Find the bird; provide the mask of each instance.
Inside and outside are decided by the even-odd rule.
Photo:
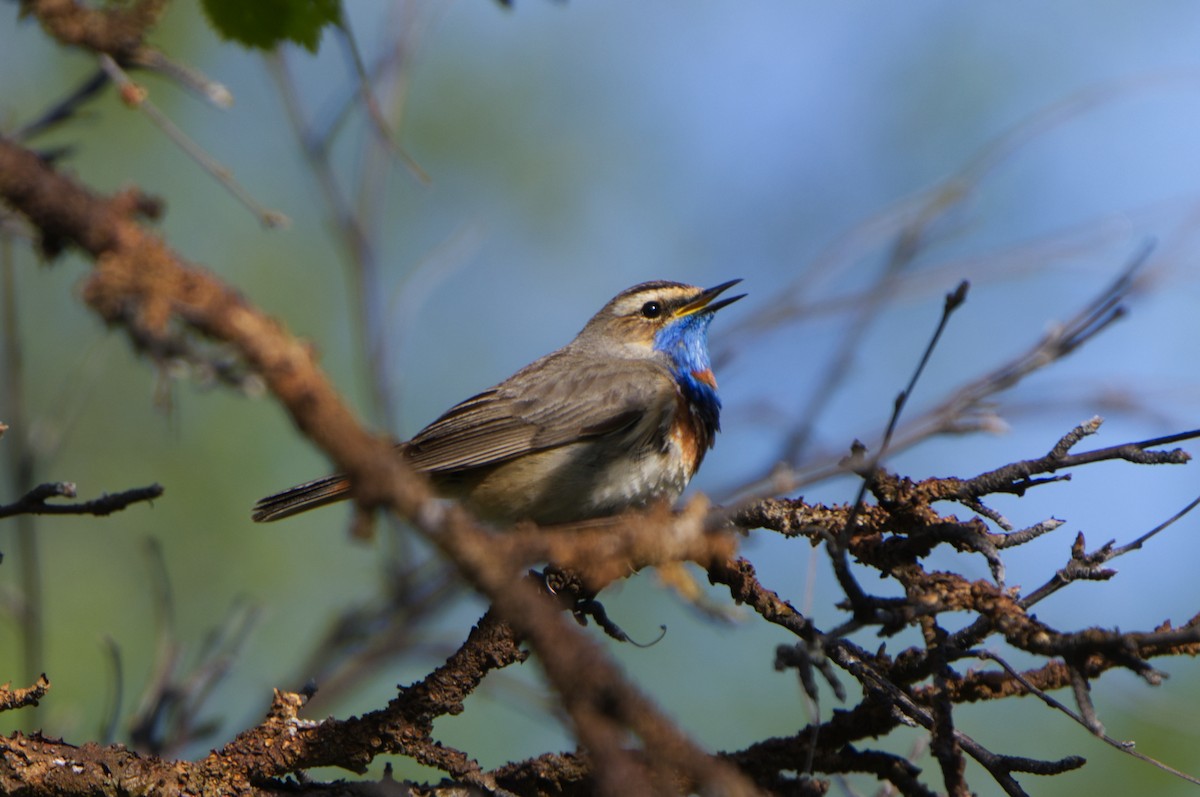
[[[721,405],[708,351],[707,332],[717,311],[746,296],[718,297],[742,280],[736,279],[705,289],[673,281],[647,281],[622,291],[603,306],[567,345],[529,364],[504,381],[457,404],[396,449],[408,465],[428,476],[440,496],[458,501],[481,520],[502,526],[528,520],[539,525],[556,525],[603,518],[660,501],[675,502],[699,468],[718,431]],[[351,483],[344,475],[331,475],[259,499],[251,515],[255,522],[274,521],[351,497]]]

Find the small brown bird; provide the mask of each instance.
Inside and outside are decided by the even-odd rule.
[[[668,281],[646,282],[623,291],[606,304],[568,345],[530,364],[501,383],[455,406],[397,449],[412,467],[427,474],[440,494],[458,499],[479,518],[506,525],[525,519],[544,525],[603,517],[663,499],[675,501],[699,467],[718,430],[720,405],[707,347],[707,329],[716,312],[744,295],[713,301],[740,279],[705,289]],[[273,521],[347,498],[350,486],[346,477],[335,475],[302,484],[259,500],[251,514],[254,521]]]

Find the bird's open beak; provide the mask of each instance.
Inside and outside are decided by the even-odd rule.
[[[674,313],[675,317],[680,318],[703,311],[707,313],[714,313],[718,310],[744,297],[746,293],[727,298],[717,302],[712,301],[718,296],[731,287],[741,282],[741,279],[735,279],[705,290],[688,303],[678,308]]]

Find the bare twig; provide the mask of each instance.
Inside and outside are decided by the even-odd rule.
[[[369,120],[378,140],[422,183],[429,184],[431,179],[410,154],[399,145],[375,96],[370,75],[368,73],[354,33],[345,24],[339,28],[340,37],[349,55],[358,84],[358,94],[367,109]]]
[[[976,499],[984,495],[999,493],[1023,494],[1030,487],[1062,479],[1064,477],[1032,478],[1042,474],[1054,474],[1061,470],[1101,461],[1122,460],[1138,464],[1186,464],[1192,457],[1181,449],[1162,451],[1149,450],[1164,445],[1200,438],[1200,429],[1074,454],[1067,453],[1082,437],[1096,433],[1103,420],[1094,418],[1077,427],[1058,442],[1054,448],[1043,457],[1015,462],[966,480],[945,480],[946,491],[939,500]]]
[[[22,515],[85,515],[104,516],[124,509],[134,503],[154,500],[162,495],[164,491],[160,485],[155,484],[145,487],[135,488],[112,494],[105,494],[98,498],[83,502],[68,504],[47,504],[47,499],[55,497],[65,497],[72,498],[76,496],[76,488],[73,483],[65,482],[39,484],[15,502],[0,506],[0,518]]]
[[[1108,735],[1097,721],[1090,721],[1080,714],[1075,713],[1068,707],[1028,680],[1002,657],[992,651],[984,650],[977,650],[973,652],[976,657],[996,662],[1015,680],[1019,682],[1031,694],[1035,696],[1048,706],[1064,714],[1115,749],[1139,759],[1181,779],[1196,785],[1200,785],[1200,778],[1196,777],[1175,769],[1153,758],[1135,750],[1133,743],[1120,741]]]
[[[100,67],[117,86],[125,103],[132,107],[141,109],[151,121],[156,126],[184,152],[215,179],[253,214],[264,227],[270,228],[287,227],[291,221],[280,211],[269,209],[261,204],[235,180],[230,170],[218,162],[160,111],[149,99],[145,90],[131,80],[115,59],[105,53],[98,56]]]
[[[160,74],[177,83],[185,89],[220,109],[228,109],[233,105],[234,99],[232,94],[226,86],[209,78],[194,68],[172,60],[164,53],[152,47],[141,47],[129,56],[125,63],[129,66],[134,66]]]
[[[16,140],[27,141],[42,133],[46,132],[62,123],[75,118],[86,103],[98,96],[100,92],[110,81],[103,69],[97,69],[66,97],[56,103],[37,118],[14,131],[13,136]]]
[[[866,615],[878,608],[878,602],[870,602],[849,569],[848,552],[849,538],[854,532],[867,492],[873,488],[878,463],[888,454],[891,440],[904,408],[952,315],[965,301],[969,285],[964,281],[952,292],[946,295],[939,321],[906,387],[895,399],[891,415],[878,451],[859,469],[863,475],[862,482],[845,525],[838,534],[827,541],[835,573],[854,613],[853,624],[862,621]]]
[[[231,607],[218,627],[210,631],[192,665],[185,670],[181,665],[184,650],[175,633],[174,600],[169,576],[161,547],[157,541],[148,539],[146,547],[155,618],[157,648],[153,666],[130,722],[129,736],[138,749],[160,756],[176,755],[188,745],[212,735],[219,729],[219,723],[200,716],[214,688],[220,683],[249,639],[261,613],[256,607],[240,601]],[[113,656],[119,663],[119,650]]]
[[[1057,571],[1051,579],[1041,586],[1029,592],[1021,601],[1023,608],[1031,607],[1075,580],[1104,580],[1112,577],[1116,571],[1100,567],[1107,562],[1130,551],[1138,550],[1149,540],[1195,509],[1200,503],[1199,496],[1174,515],[1124,546],[1116,546],[1114,541],[1108,542],[1098,550],[1090,553],[1085,550],[1083,535],[1079,534],[1072,548],[1071,558],[1066,566]]]
[[[1118,275],[1090,302],[1067,321],[1052,328],[1025,352],[954,391],[945,399],[898,428],[891,446],[893,454],[906,450],[929,438],[949,434],[957,435],[998,429],[1004,424],[988,402],[993,396],[1014,387],[1029,376],[1068,356],[1125,315],[1122,301],[1134,285],[1134,278],[1147,261],[1153,246],[1147,241],[1134,255]],[[789,493],[799,488],[846,472],[844,456],[839,454],[815,458],[801,468],[794,463],[781,463],[768,474],[734,488],[732,493],[744,502],[764,497]]]

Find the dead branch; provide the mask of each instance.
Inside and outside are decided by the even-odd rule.
[[[24,514],[37,515],[84,515],[103,516],[122,510],[135,503],[153,501],[163,494],[164,488],[157,484],[127,490],[113,494],[105,494],[98,498],[83,502],[66,504],[46,504],[48,499],[58,497],[75,498],[77,493],[75,484],[68,482],[39,484],[15,502],[0,506],[0,518]]]
[[[0,712],[22,708],[26,706],[35,705],[43,698],[50,688],[50,682],[43,673],[34,685],[29,687],[14,689],[7,683],[0,686]]]

